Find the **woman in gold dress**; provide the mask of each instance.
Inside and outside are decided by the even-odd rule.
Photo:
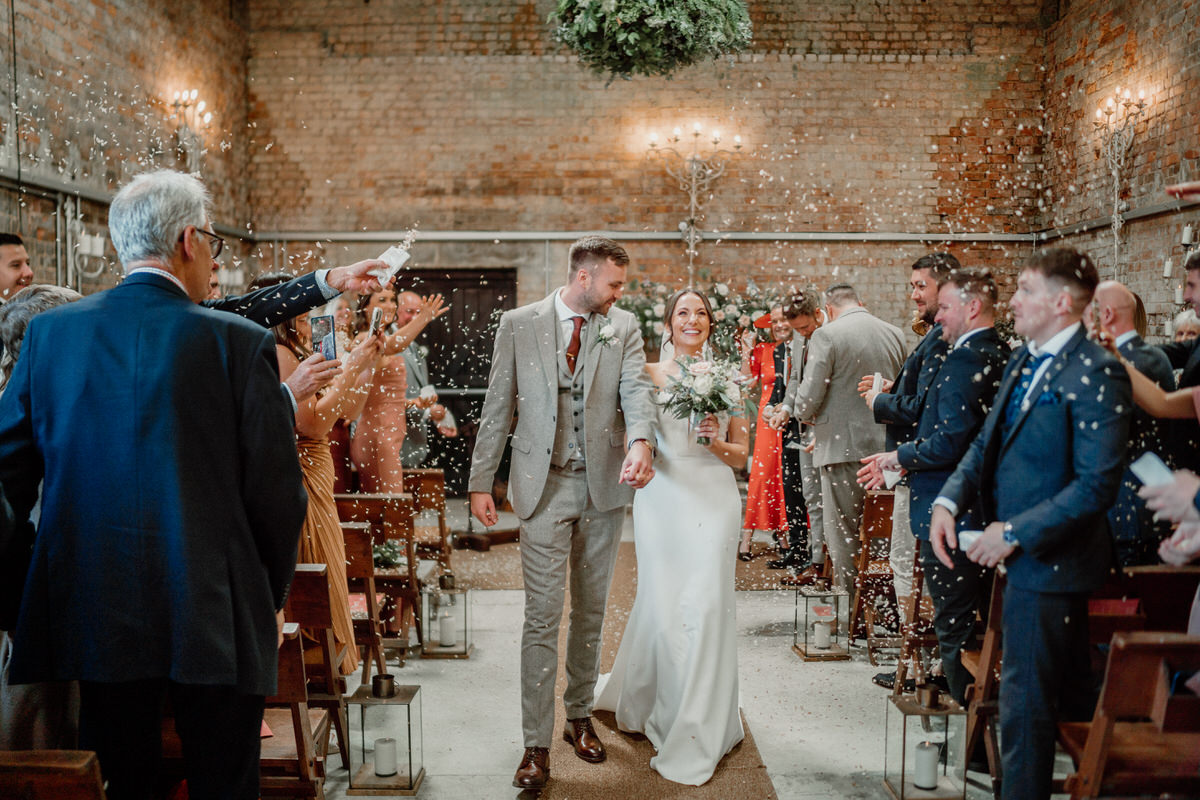
[[[344,541],[334,499],[334,467],[327,436],[337,419],[353,419],[359,414],[366,399],[381,352],[382,337],[361,337],[348,353],[339,353],[343,371],[316,396],[297,403],[295,422],[298,452],[309,501],[299,549],[299,563],[325,563],[328,572],[335,642],[347,650],[339,668],[344,675],[357,670],[359,660],[349,610]],[[285,381],[311,352],[311,339],[307,314],[273,327],[281,379]],[[288,274],[270,273],[255,278],[250,289],[273,285],[292,278]]]

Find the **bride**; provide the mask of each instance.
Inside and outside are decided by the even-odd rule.
[[[658,408],[659,449],[654,480],[636,493],[633,508],[638,577],[636,598],[611,673],[601,677],[597,686],[595,708],[613,711],[620,730],[645,734],[658,752],[649,765],[670,781],[700,786],[711,777],[719,761],[743,738],[738,699],[734,582],[735,553],[740,527],[741,502],[732,469],[746,463],[748,436],[744,419],[735,418],[726,426],[711,415],[689,432],[688,421],[675,418]],[[682,290],[668,301],[664,322],[676,356],[700,357],[710,333],[712,314],[708,299],[693,290]],[[646,366],[651,378],[659,388],[681,371],[674,360]],[[712,439],[707,447],[695,443],[703,435]]]

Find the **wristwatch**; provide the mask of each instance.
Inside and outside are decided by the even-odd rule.
[[[1012,523],[1010,522],[1005,522],[1003,528],[1002,536],[1005,543],[1015,548],[1019,548],[1020,544],[1015,535]]]

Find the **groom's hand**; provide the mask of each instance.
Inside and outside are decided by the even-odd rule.
[[[644,440],[637,440],[631,445],[622,465],[619,482],[627,484],[636,490],[642,488],[654,477],[653,460],[653,453],[649,443]]]
[[[498,523],[498,517],[492,495],[488,492],[470,492],[470,509],[473,516],[486,527],[490,527]]]

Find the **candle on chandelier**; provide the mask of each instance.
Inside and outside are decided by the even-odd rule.
[[[1182,305],[1184,302],[1184,297],[1183,288],[1180,284],[1175,287],[1174,297],[1174,301],[1176,305]]]
[[[1187,224],[1184,229],[1181,240],[1181,243],[1185,245],[1189,245],[1193,244],[1194,231],[1192,224]]]
[[[1164,262],[1163,273],[1163,278],[1170,278],[1172,274],[1173,270],[1173,263],[1172,259],[1168,257]]]

